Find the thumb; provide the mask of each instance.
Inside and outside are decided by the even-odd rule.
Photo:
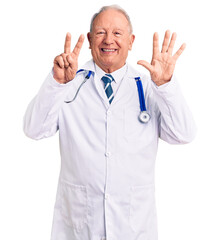
[[[144,60],[140,60],[136,63],[140,65],[141,65],[151,72],[153,71],[153,66],[151,64]]]

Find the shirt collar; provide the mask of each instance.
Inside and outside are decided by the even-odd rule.
[[[121,81],[125,75],[125,74],[127,70],[127,62],[124,66],[117,70],[111,73],[112,77],[113,77],[115,82],[117,83]],[[105,72],[96,64],[95,65],[95,71],[97,75],[99,78],[100,79],[107,73]]]

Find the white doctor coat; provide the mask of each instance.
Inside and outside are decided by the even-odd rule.
[[[79,85],[84,79],[86,73],[82,72],[77,75],[74,80],[66,84],[60,84],[55,81],[51,72],[37,95],[29,105],[24,118],[24,131],[26,135],[34,139],[38,139],[53,136],[59,129],[61,160],[61,167],[55,206],[51,240],[157,240],[157,224],[154,188],[154,169],[159,137],[172,144],[181,144],[190,142],[195,137],[195,126],[191,113],[186,104],[175,77],[168,83],[158,87],[149,79],[138,72],[128,65],[126,74],[110,106],[104,90],[95,73],[93,60],[85,64],[84,69],[93,71],[91,78],[83,85],[75,101],[68,103],[64,102],[72,99]],[[139,76],[142,80],[146,104],[151,119],[146,125],[138,120],[140,109],[137,87],[134,78]]]

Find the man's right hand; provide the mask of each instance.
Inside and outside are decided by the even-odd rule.
[[[54,59],[54,79],[61,84],[64,84],[72,80],[75,76],[78,69],[78,57],[84,41],[84,35],[80,35],[80,36],[76,45],[72,52],[71,51],[71,34],[67,32],[66,36],[64,48],[64,53],[61,54]]]

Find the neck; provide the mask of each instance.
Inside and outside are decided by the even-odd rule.
[[[120,65],[120,66],[117,67],[113,66],[105,66],[101,65],[98,63],[95,64],[97,65],[106,73],[111,73],[118,70],[118,69],[122,68],[125,64],[125,63]]]

